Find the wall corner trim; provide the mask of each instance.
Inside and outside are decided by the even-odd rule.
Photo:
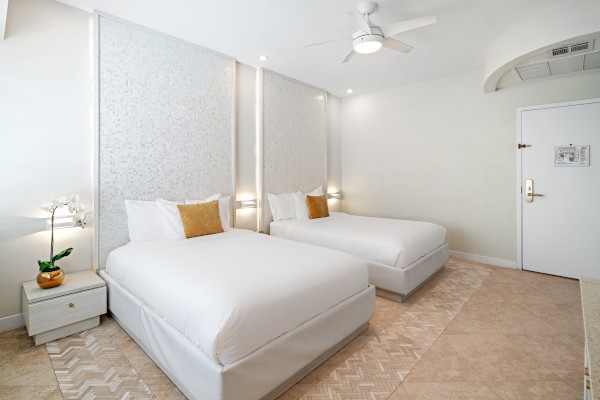
[[[513,269],[517,269],[516,261],[497,258],[479,255],[450,250],[449,253],[450,257],[481,263],[499,267],[509,268]]]
[[[8,16],[8,0],[0,0],[0,41],[4,40],[5,39],[5,35],[6,27]]]
[[[24,327],[25,325],[22,313],[12,315],[0,318],[0,332],[11,330],[17,328]]]

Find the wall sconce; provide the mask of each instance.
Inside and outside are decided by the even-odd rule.
[[[332,199],[341,200],[342,198],[342,192],[340,189],[339,191],[326,194],[328,199]]]
[[[57,229],[75,227],[77,226],[75,216],[73,215],[66,215],[62,216],[54,216],[54,228]],[[46,230],[51,230],[52,224],[51,217],[46,220]]]
[[[237,209],[248,209],[257,208],[257,200],[255,199],[251,199],[247,200],[237,201]]]

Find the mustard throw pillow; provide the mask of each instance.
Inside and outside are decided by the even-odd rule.
[[[186,238],[190,238],[200,236],[224,232],[219,214],[218,200],[208,202],[188,205],[182,204],[177,205],[183,223],[184,231]]]
[[[329,214],[326,196],[324,195],[319,196],[315,196],[307,195],[306,200],[308,210],[309,218],[312,219],[325,217],[329,217]]]

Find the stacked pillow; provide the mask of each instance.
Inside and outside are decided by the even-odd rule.
[[[326,200],[321,186],[319,186],[312,191],[308,193],[297,192],[293,193],[277,194],[267,193],[271,210],[273,221],[286,220],[290,219],[307,220],[315,217],[311,217],[307,204],[307,196],[321,196],[325,201],[325,207],[327,207]],[[328,211],[325,215],[321,212],[319,215],[328,216]],[[322,206],[322,201],[318,203]]]
[[[172,201],[161,199],[153,201],[126,200],[125,205],[128,217],[129,240],[136,242],[164,239],[181,239],[226,231],[230,230],[230,196],[223,197],[219,194],[214,194],[204,199],[198,200]],[[326,199],[321,186],[308,193],[299,192],[280,194],[267,193],[274,222],[275,221],[292,219],[305,220],[329,216]],[[187,207],[201,204],[205,206],[199,207]]]
[[[163,218],[156,202],[150,201],[126,200],[125,205],[128,217],[128,222],[129,236],[131,241],[139,242],[162,239],[166,238],[165,230],[163,226]]]
[[[216,233],[230,230],[230,196],[222,197],[218,193],[201,200],[171,201],[160,199],[149,201],[126,200],[125,205],[128,217],[129,240],[137,242],[164,239],[181,239],[200,235],[188,236],[182,215],[186,216],[185,220],[190,231]],[[211,211],[212,206],[200,207],[185,207],[192,205],[209,203],[213,201],[216,212]],[[211,229],[198,229],[198,222]]]
[[[191,204],[182,204],[176,205],[180,214],[184,230],[185,237],[190,238],[224,232],[219,214],[219,200],[213,200],[213,201]]]
[[[322,218],[330,216],[329,214],[326,196],[322,195],[314,196],[308,195],[306,198],[306,203],[308,211],[308,215],[310,219]]]

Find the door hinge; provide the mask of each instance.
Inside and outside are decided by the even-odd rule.
[[[526,148],[527,147],[531,147],[531,145],[523,144],[519,143],[518,145],[518,149]]]

